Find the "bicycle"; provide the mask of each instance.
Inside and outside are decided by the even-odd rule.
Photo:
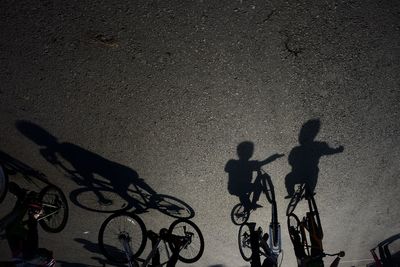
[[[204,251],[204,239],[199,228],[192,222],[186,219],[177,219],[170,225],[168,230],[163,227],[158,235],[151,231],[147,231],[143,222],[138,216],[133,213],[122,212],[113,214],[106,219],[100,227],[98,239],[100,250],[105,257],[112,262],[119,263],[127,263],[131,267],[139,267],[139,262],[142,262],[141,267],[149,266],[151,260],[153,260],[152,265],[154,267],[169,264],[168,266],[174,266],[177,260],[187,263],[192,263],[197,261],[202,255]],[[173,252],[168,261],[161,264],[157,255],[160,243],[168,244],[169,250]],[[152,239],[153,246],[148,256],[144,259],[139,258],[140,254],[144,251],[148,237]]]
[[[331,263],[330,267],[337,267],[341,259],[346,254],[342,251],[333,254],[329,254],[324,252],[322,240],[323,238],[323,232],[318,211],[314,197],[314,193],[310,191],[307,184],[300,184],[291,199],[287,209],[287,220],[289,235],[294,248],[299,267],[324,267],[323,258],[327,256],[336,256],[335,260]],[[309,210],[301,220],[293,213],[297,205],[302,199],[307,199]]]
[[[275,198],[275,193],[273,184],[271,178],[265,171],[260,168],[257,172],[257,179],[261,181],[262,190],[266,196],[267,200],[271,205],[271,221],[270,225],[271,237],[273,241],[273,245],[277,247],[280,237],[278,232],[280,231],[280,226],[277,217],[277,206]],[[238,203],[240,204],[235,205],[231,213],[231,218],[234,224],[238,225],[242,225],[248,221],[250,214],[253,210],[245,207],[242,203]]]
[[[137,213],[144,212],[150,208],[154,208],[167,215],[176,218],[191,218],[195,215],[194,211],[188,204],[181,200],[168,195],[148,192],[144,185],[132,183],[132,188],[116,189],[111,182],[100,177],[89,181],[92,183],[88,186],[79,188],[70,192],[70,200],[77,206],[89,211],[105,213],[112,213],[126,211],[135,206]],[[79,185],[83,185],[87,184],[84,178],[76,171],[70,170],[57,160],[52,162],[58,169],[72,179]],[[143,179],[138,178],[138,183],[143,183]]]
[[[22,208],[25,214],[34,210],[39,210],[40,213],[36,219],[44,231],[52,233],[56,233],[61,232],[65,228],[68,218],[68,206],[66,198],[62,191],[58,187],[51,185],[46,186],[38,193],[34,191],[29,191],[25,189],[21,188],[16,184],[11,181],[8,186],[14,188],[13,192],[14,191],[20,192],[18,197],[21,198]],[[6,221],[8,220],[7,216],[2,220]]]
[[[70,193],[70,200],[76,205],[82,208],[90,211],[106,213],[110,213],[126,211],[135,206],[137,214],[145,211],[150,208],[156,209],[169,216],[176,218],[190,218],[194,217],[194,211],[188,204],[181,200],[174,197],[163,194],[152,194],[134,184],[134,189],[127,189],[127,193],[129,193],[129,199],[117,192],[111,187],[111,183],[100,181],[95,181],[98,187],[94,188],[85,187],[76,189]],[[102,201],[104,199],[111,202],[106,204]],[[100,194],[102,199],[98,199]],[[93,192],[97,190],[97,194]]]
[[[279,238],[275,245],[274,242],[271,238],[273,230],[271,225],[269,229],[269,234],[263,234],[263,230],[260,226],[256,231],[255,228],[255,223],[245,223],[240,226],[239,231],[238,237],[239,245],[239,250],[242,257],[245,261],[251,261],[251,266],[254,267],[264,266],[267,267],[278,267],[278,258],[282,251],[281,246],[280,227],[279,230]],[[265,258],[261,266],[260,255],[264,256]]]

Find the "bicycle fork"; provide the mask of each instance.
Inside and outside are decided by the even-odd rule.
[[[121,242],[124,249],[125,254],[127,259],[128,259],[128,266],[131,267],[139,267],[138,263],[133,259],[132,251],[128,241],[128,237],[122,234],[121,234],[119,238],[120,242]]]

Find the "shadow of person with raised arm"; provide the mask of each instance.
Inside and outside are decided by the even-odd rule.
[[[18,121],[16,124],[17,129],[24,135],[39,146],[41,155],[50,163],[61,169],[73,179],[77,184],[85,186],[94,192],[98,199],[99,204],[106,206],[112,204],[112,200],[108,199],[100,192],[102,181],[95,178],[95,174],[106,179],[106,185],[133,206],[139,211],[144,208],[135,202],[133,198],[128,194],[129,186],[132,185],[139,187],[151,194],[157,194],[154,190],[140,178],[135,170],[104,158],[90,151],[71,143],[65,142],[59,142],[56,137],[51,134],[41,127],[29,121]],[[72,169],[67,167],[61,162],[60,158],[72,165]]]
[[[294,193],[294,188],[296,184],[308,184],[310,191],[314,192],[317,183],[319,170],[318,166],[320,158],[326,155],[330,155],[343,152],[344,148],[341,146],[334,148],[330,147],[326,142],[316,141],[314,140],[319,132],[321,123],[319,119],[311,119],[303,124],[299,134],[299,141],[300,145],[293,148],[289,154],[288,161],[292,168],[291,172],[285,177],[285,183],[288,195],[284,198],[291,198]]]
[[[274,154],[266,159],[261,161],[254,160],[250,160],[254,151],[254,143],[247,141],[243,141],[237,147],[238,160],[230,159],[225,166],[225,170],[228,174],[228,190],[230,194],[238,197],[242,205],[247,209],[255,209],[262,206],[257,204],[263,188],[263,187],[260,175],[252,183],[253,177],[253,173],[259,170],[263,166],[270,163],[284,155],[282,154]],[[250,194],[253,193],[253,197],[250,201]]]

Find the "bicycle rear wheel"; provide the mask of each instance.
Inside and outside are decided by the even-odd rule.
[[[39,197],[42,203],[44,214],[41,218],[38,219],[39,223],[43,229],[48,232],[55,233],[62,231],[65,227],[67,222],[69,213],[68,204],[67,200],[63,192],[58,188],[52,185],[49,185],[42,189],[39,194]]]
[[[245,261],[250,261],[252,253],[251,242],[250,238],[250,234],[251,234],[249,226],[246,224],[242,224],[239,229],[238,238],[238,240],[239,250],[242,257]]]
[[[121,238],[125,238],[127,240],[132,251],[127,253],[135,257],[139,256],[144,250],[147,240],[145,235],[146,229],[142,220],[136,214],[123,212],[124,213],[115,213],[108,217],[102,224],[99,231],[98,241],[100,249],[104,256],[109,260],[116,263],[126,263],[128,261]]]
[[[4,199],[8,190],[8,177],[4,168],[0,164],[0,204]]]
[[[232,222],[236,225],[241,225],[245,223],[246,223],[249,218],[250,214],[250,211],[245,209],[244,205],[241,203],[239,203],[234,206],[231,212],[231,218]]]
[[[200,230],[196,224],[189,220],[185,219],[178,219],[173,222],[170,226],[168,230],[168,234],[174,236],[183,237],[185,241],[182,248],[179,252],[178,259],[185,263],[193,263],[200,259],[204,251],[204,239]],[[169,243],[170,246],[173,246],[173,244]]]

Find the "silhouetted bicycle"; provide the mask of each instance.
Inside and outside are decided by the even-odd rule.
[[[135,211],[139,213],[151,208],[155,209],[169,216],[176,218],[186,218],[188,219],[194,217],[194,210],[187,204],[183,201],[174,197],[162,194],[151,194],[144,189],[136,185],[132,185],[132,187],[128,189],[129,198],[123,197],[117,192],[114,190],[109,182],[101,181],[96,181],[96,188],[84,187],[76,189],[70,193],[70,200],[76,205],[82,208],[90,211],[107,213],[111,213],[129,210],[131,208],[136,207],[140,207]],[[110,202],[105,204],[102,198]],[[99,199],[99,195],[101,195],[101,199]]]
[[[278,239],[274,240],[271,238],[272,234],[272,229],[270,225],[269,234],[263,234],[263,230],[260,226],[256,231],[255,229],[255,223],[245,223],[240,226],[239,231],[238,238],[239,246],[239,250],[242,257],[245,261],[252,261],[252,266],[278,267],[278,258],[281,253],[281,244],[280,229],[279,227]],[[265,257],[263,265],[261,265],[260,259],[260,255]]]
[[[162,242],[173,253],[170,256],[173,263],[169,262],[170,266],[174,266],[177,260],[187,263],[193,263],[200,259],[204,250],[204,240],[200,230],[194,223],[186,219],[176,219],[170,226],[168,230],[163,227],[158,235],[151,231],[147,231],[143,222],[138,216],[133,213],[123,212],[114,214],[108,217],[101,226],[98,239],[100,248],[104,256],[109,260],[116,263],[127,263],[132,267],[138,267],[140,262],[142,262],[141,267],[149,266],[151,260],[153,259],[152,266],[161,266],[168,263],[168,261],[160,264],[159,259],[154,263],[154,258]],[[151,234],[156,241],[151,251],[145,259],[140,259],[139,256],[144,250],[146,245],[147,239]]]
[[[36,220],[38,221],[42,228],[45,232],[57,233],[61,231],[65,228],[68,218],[68,205],[65,196],[61,190],[55,186],[51,185],[46,186],[38,193],[34,191],[29,191],[20,187],[14,183],[10,181],[10,187],[13,186],[16,190],[20,192],[19,195],[20,200],[23,204],[22,208],[25,214],[33,210],[40,211],[40,212]]]
[[[322,267],[324,266],[323,258],[327,256],[337,256],[330,266],[333,267],[337,267],[340,261],[340,258],[346,256],[343,251],[333,254],[329,254],[324,252],[322,240],[323,238],[323,232],[317,207],[315,201],[313,192],[311,192],[307,184],[298,185],[297,189],[291,199],[287,209],[287,220],[289,235],[294,248],[295,254],[298,262],[298,266],[305,267],[311,266]],[[293,213],[297,205],[303,198],[307,200],[309,209],[305,217],[301,220]]]
[[[277,246],[280,238],[279,233],[280,226],[277,217],[277,206],[275,198],[275,193],[273,184],[270,176],[266,172],[261,169],[257,170],[257,179],[260,179],[263,193],[266,195],[267,200],[271,205],[271,218],[270,229],[271,233],[270,234],[273,241],[273,245]],[[240,204],[235,205],[231,213],[231,218],[234,224],[238,225],[242,225],[248,221],[250,214],[253,210],[244,206],[243,203],[238,203]]]

